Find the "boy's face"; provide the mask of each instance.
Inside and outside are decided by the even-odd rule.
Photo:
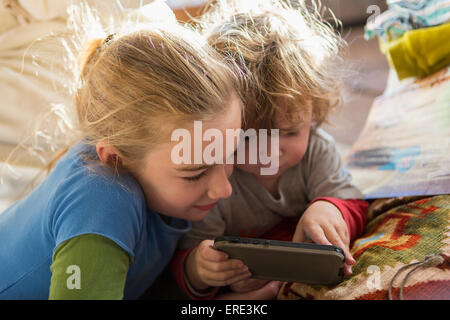
[[[307,149],[311,125],[312,119],[312,114],[310,113],[305,116],[303,122],[299,123],[293,123],[285,116],[283,114],[277,113],[275,120],[275,128],[279,129],[279,150],[271,150],[270,139],[268,139],[267,152],[273,157],[278,155],[279,171],[274,175],[261,175],[261,168],[268,167],[270,165],[261,165],[258,160],[258,164],[249,164],[249,160],[248,155],[251,150],[249,150],[249,142],[246,140],[246,159],[245,164],[235,164],[235,167],[239,169],[250,173],[256,176],[260,179],[272,179],[277,178],[283,174],[288,169],[296,165],[303,157]],[[259,142],[255,145],[259,145]]]

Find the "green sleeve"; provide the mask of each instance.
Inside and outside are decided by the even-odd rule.
[[[49,296],[49,299],[75,299],[79,300],[84,299],[122,299],[127,275],[131,260],[129,254],[113,241],[106,237],[95,234],[85,234],[70,239],[62,243],[56,248],[54,252],[50,269],[52,273]]]

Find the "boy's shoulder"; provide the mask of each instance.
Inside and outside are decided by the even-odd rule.
[[[314,160],[314,157],[319,154],[323,154],[325,153],[330,154],[334,154],[338,153],[335,142],[334,138],[324,130],[320,128],[312,128],[310,132],[309,140],[307,150],[304,159],[307,160]]]
[[[315,127],[317,128],[312,128],[310,134],[310,143],[314,143],[333,144],[334,146],[335,142],[335,141],[333,137],[321,128],[319,128]]]

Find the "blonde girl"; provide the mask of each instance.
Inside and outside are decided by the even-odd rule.
[[[68,148],[46,179],[26,197],[13,204],[0,215],[0,299],[136,299],[147,289],[170,260],[180,236],[190,230],[191,222],[203,219],[218,200],[230,195],[231,187],[228,181],[233,166],[225,164],[202,165],[176,164],[171,160],[171,150],[176,142],[171,141],[171,132],[176,128],[192,129],[194,120],[202,120],[204,131],[211,127],[222,131],[241,128],[242,103],[235,91],[236,77],[195,34],[186,28],[173,24],[122,34],[112,34],[105,38],[90,40],[80,54],[81,82],[76,95],[76,112],[82,137],[78,142]]]

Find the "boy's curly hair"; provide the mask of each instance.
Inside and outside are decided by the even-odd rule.
[[[275,115],[280,109],[280,98],[286,98],[282,112],[293,122],[301,122],[311,111],[313,122],[317,126],[326,121],[331,110],[340,105],[342,100],[341,93],[340,51],[345,45],[344,40],[338,35],[330,24],[321,18],[319,13],[320,7],[314,6],[308,8],[300,1],[255,0],[250,2],[226,0],[218,0],[210,3],[198,24],[210,44],[225,57],[241,76],[241,94],[246,103],[245,128],[275,128]]]

